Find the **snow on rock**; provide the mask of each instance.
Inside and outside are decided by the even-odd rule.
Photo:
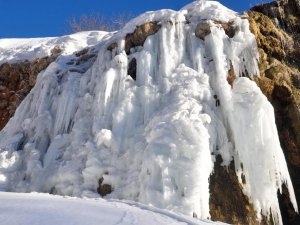
[[[267,216],[271,213],[277,224],[281,224],[281,217],[277,197],[277,191],[285,183],[288,188],[295,210],[297,206],[293,189],[283,154],[278,139],[272,106],[249,78],[237,78],[232,88],[226,80],[231,63],[237,76],[250,76],[259,75],[257,63],[258,55],[255,38],[249,30],[248,20],[227,9],[219,3],[210,1],[198,1],[189,5],[178,12],[167,10],[146,13],[133,20],[122,30],[97,43],[98,55],[97,61],[84,74],[71,70],[65,70],[69,56],[62,56],[39,75],[36,85],[17,110],[14,116],[0,134],[0,188],[7,191],[29,192],[34,191],[45,192],[63,195],[92,197],[98,196],[97,191],[99,185],[109,185],[110,192],[104,198],[128,199],[172,211],[204,219],[210,218],[209,207],[209,178],[213,170],[216,155],[220,154],[223,159],[223,165],[227,167],[234,158],[238,176],[245,192],[253,203],[260,219],[260,212]],[[150,21],[158,22],[160,27],[159,31],[148,37],[142,46],[132,46],[129,52],[125,50],[127,34],[134,31],[135,27]],[[209,31],[202,41],[195,33],[198,24],[204,22],[209,25]],[[136,73],[135,80],[128,76],[129,64],[134,58],[136,62]],[[229,38],[222,25],[228,23],[235,32]],[[107,47],[116,42],[115,49]]]
[[[101,199],[91,199],[69,198],[35,193],[25,194],[0,192],[0,220],[2,224],[17,225],[21,224],[24,225],[54,225],[96,225],[100,224],[111,225],[120,224],[129,225],[133,224],[162,225],[208,225],[210,224],[221,225],[225,223],[220,223],[208,221],[201,221],[191,218],[176,215],[164,210],[159,209],[132,202],[129,202],[113,200],[108,201]]]
[[[10,39],[0,39],[0,64],[7,62],[11,63],[21,61],[28,60],[30,61],[37,58],[40,58],[51,55],[51,52],[55,46],[56,47],[61,49],[65,55],[69,55],[83,48],[96,45],[100,41],[110,33],[101,31],[90,31],[86,32],[82,32],[74,34],[61,37],[35,38],[30,38],[24,39],[20,38]]]
[[[192,21],[197,23],[202,20],[210,20],[228,22],[232,20],[235,20],[238,15],[237,14],[237,13],[227,8],[218,2],[216,1],[194,1],[181,9],[182,11],[186,10],[187,12],[186,16],[190,19],[192,18]]]

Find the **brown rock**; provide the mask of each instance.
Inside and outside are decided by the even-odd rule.
[[[113,189],[111,185],[106,183],[105,184],[104,177],[101,177],[99,180],[99,186],[97,190],[98,193],[103,197],[111,193],[112,193]],[[105,174],[106,175],[108,175],[107,171]]]
[[[133,58],[130,62],[128,66],[128,75],[132,77],[133,80],[136,80],[136,76],[137,70],[136,72],[137,68],[137,63],[135,58]]]
[[[232,88],[233,84],[233,83],[236,78],[236,77],[232,63],[231,61],[230,63],[230,68],[228,72],[227,81],[231,86]]]
[[[278,100],[278,104],[279,102],[283,108],[285,106],[291,104],[291,100],[292,92],[290,85],[289,87],[285,82],[280,84],[279,83],[275,83],[272,95],[273,95],[272,98]]]
[[[43,70],[47,68],[50,63],[56,60],[61,51],[59,48],[53,48],[52,51],[52,55],[40,59],[36,59],[31,62],[27,61],[16,63],[5,63],[0,66],[0,129],[2,129],[13,115],[17,107],[30,91],[35,84],[37,75]]]
[[[80,56],[76,61],[76,65],[78,65],[86,62],[90,60],[94,61],[96,59],[96,55],[94,54],[84,54]]]
[[[1,100],[0,103],[0,110],[2,110],[6,109],[9,103],[7,100]]]
[[[239,225],[249,225],[247,224],[256,225],[262,225],[267,224],[265,217],[260,223],[257,221],[256,212],[254,209],[252,204],[250,204],[248,197],[243,194],[242,188],[238,180],[237,176],[235,172],[234,162],[231,162],[230,166],[228,167],[221,166],[222,160],[219,155],[216,162],[214,166],[214,172],[210,178],[210,211],[212,220],[216,221],[220,221],[232,224]]]
[[[206,36],[210,34],[211,32],[210,24],[208,23],[200,23],[196,25],[195,33],[196,37],[197,37],[202,40],[204,40]],[[223,23],[225,22],[218,21],[214,21],[214,23],[220,25],[224,30],[226,34],[229,38],[231,38],[235,35],[236,31],[236,27],[234,26],[233,22]]]
[[[110,44],[107,48],[107,50],[111,51],[116,48],[118,47],[116,46],[118,46],[116,42],[114,42]]]
[[[206,36],[210,34],[211,32],[210,25],[207,23],[201,23],[197,24],[197,26],[195,32],[196,37],[200,38],[198,39],[204,40]]]
[[[154,34],[158,32],[161,27],[161,25],[156,22],[149,22],[137,27],[133,33],[129,34],[126,35],[125,42],[125,50],[127,54],[130,54],[130,49],[134,47],[140,46],[144,46],[143,45],[147,37]]]
[[[233,24],[233,22],[230,22],[226,23],[221,23],[221,25],[225,32],[228,37],[230,38],[234,37],[234,36],[236,32],[236,28]]]
[[[300,93],[299,89],[300,85],[299,79],[300,75],[299,68],[300,70],[300,20],[299,1],[295,0],[283,0],[264,4],[254,7],[249,13],[249,19],[252,32],[255,34],[259,49],[260,59],[260,68],[261,78],[255,78],[256,82],[272,104],[275,112],[275,118],[281,145],[284,152],[298,203],[300,202]],[[284,224],[295,225],[300,224],[300,219],[299,215],[295,213],[290,201],[285,187],[283,187],[283,195],[279,194],[280,206]]]
[[[263,49],[263,50],[268,56],[269,57],[273,57],[279,60],[286,57],[286,48],[283,48],[283,45],[285,42],[288,48],[290,43],[290,38],[284,31],[277,29],[272,20],[266,16],[260,13],[250,11],[249,13],[248,11],[249,16],[249,20],[251,25],[251,29],[252,33],[256,36],[257,44],[258,42],[258,47]],[[284,42],[282,41],[285,40]]]
[[[125,48],[126,54],[130,55],[130,49],[139,46],[143,46],[144,43],[147,37],[154,34],[158,32],[161,27],[161,25],[154,21],[155,22],[148,22],[142,25],[136,27],[135,31],[132,33],[126,35],[125,40]],[[115,43],[111,43],[107,48],[107,50],[113,51],[112,50],[117,47],[117,43],[113,42]]]
[[[292,74],[291,77],[292,84],[295,88],[300,89],[300,74]]]
[[[75,53],[75,56],[78,57],[83,56],[81,55],[86,55],[88,53],[89,49],[90,48],[85,48]]]

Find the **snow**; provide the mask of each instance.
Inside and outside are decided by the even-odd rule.
[[[210,224],[221,225],[225,223],[220,223],[208,221],[202,221],[195,219],[176,215],[164,210],[159,209],[132,202],[125,202],[114,200],[107,201],[102,199],[87,199],[53,196],[47,194],[29,193],[31,194],[10,193],[0,192],[0,218],[1,224],[18,225],[20,224],[25,225],[54,225],[96,225],[100,224],[111,225],[119,224],[130,225],[136,224],[159,225],[206,225]]]
[[[13,63],[19,61],[29,60],[29,61],[51,55],[51,50],[56,47],[60,48],[63,52],[64,55],[69,55],[86,47],[94,46],[100,41],[110,34],[110,33],[102,31],[89,31],[85,32],[81,32],[74,34],[58,37],[36,38],[30,38],[24,39],[20,38],[8,39],[0,39],[0,64],[7,62]]]
[[[216,1],[195,1],[191,3],[182,8],[181,11],[187,11],[186,14],[187,17],[194,22],[198,22],[202,20],[211,20],[227,22],[236,19],[237,15],[237,13],[227,8],[220,3]]]
[[[97,44],[98,57],[94,64],[84,73],[73,72],[67,63],[74,55],[63,54],[43,72],[38,77],[35,87],[18,108],[14,116],[0,134],[0,189],[7,191],[22,192],[30,192],[34,191],[81,197],[96,197],[99,179],[103,177],[103,182],[112,186],[113,192],[105,196],[106,200],[112,198],[132,200],[174,212],[204,219],[210,218],[209,205],[210,192],[209,187],[209,178],[213,171],[216,155],[221,155],[224,167],[234,160],[238,177],[244,192],[254,205],[260,219],[262,214],[268,217],[271,212],[276,224],[282,224],[277,195],[283,183],[287,185],[294,208],[298,210],[293,189],[283,153],[279,143],[272,106],[253,81],[242,76],[247,73],[250,77],[259,75],[257,62],[258,55],[255,37],[249,30],[248,20],[216,2],[210,1],[197,1],[185,7],[178,12],[167,10],[146,13],[129,22],[122,30],[102,37]],[[159,22],[161,28],[157,33],[148,37],[143,45],[131,49],[131,54],[127,56],[124,50],[126,34],[132,32],[136,26],[152,20]],[[211,25],[211,33],[202,40],[195,36],[196,24],[206,22]],[[137,63],[136,81],[127,74],[129,62],[135,57]],[[228,37],[219,22],[225,23],[230,22],[236,31],[232,38]],[[237,77],[232,88],[226,80],[231,62]],[[111,51],[107,50],[107,46],[114,42],[118,43],[118,48]],[[220,106],[216,106],[215,95],[220,102]],[[82,65],[77,65],[77,69],[81,69]],[[241,179],[245,177],[245,185]]]

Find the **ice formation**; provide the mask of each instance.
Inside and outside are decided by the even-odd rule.
[[[273,216],[275,223],[282,224],[276,191],[284,184],[287,185],[294,208],[297,212],[297,204],[284,156],[279,143],[272,106],[253,81],[242,76],[246,74],[252,76],[259,75],[257,62],[258,54],[254,35],[249,30],[249,24],[246,18],[213,1],[196,1],[179,11],[165,10],[145,13],[128,23],[125,28],[105,38],[97,44],[98,58],[88,71],[83,74],[69,71],[66,62],[70,57],[62,56],[39,75],[35,87],[18,108],[14,116],[0,134],[0,186],[2,190],[23,192],[38,191],[74,196],[96,196],[99,178],[114,189],[106,198],[128,199],[189,215],[196,215],[200,218],[210,218],[209,207],[209,178],[213,170],[216,155],[222,155],[224,167],[234,159],[238,176],[244,190],[254,205],[260,219],[262,214],[266,216]],[[161,26],[158,32],[148,37],[143,46],[133,47],[127,55],[125,51],[125,40],[126,34],[133,32],[137,26],[154,20]],[[203,40],[195,36],[195,29],[199,23],[208,23],[211,31]],[[128,65],[134,57],[136,61],[136,81],[128,75]],[[231,63],[237,77],[232,88],[227,79],[228,73]],[[236,32],[230,38],[221,25],[229,22]],[[113,42],[117,43],[117,47],[110,51],[107,47]],[[216,105],[216,98],[220,105]]]

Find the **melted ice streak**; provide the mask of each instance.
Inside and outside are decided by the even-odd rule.
[[[237,78],[232,89],[227,81],[228,69],[231,61],[237,75],[241,75],[246,69],[249,75],[259,75],[257,63],[258,56],[255,38],[250,32],[248,20],[227,9],[216,2],[198,1],[177,12],[166,10],[146,13],[130,22],[125,28],[100,45],[98,59],[84,75],[72,72],[67,73],[59,80],[55,71],[65,66],[63,56],[39,74],[36,85],[17,110],[15,115],[1,133],[0,142],[1,147],[0,162],[0,184],[2,189],[10,191],[28,192],[32,191],[51,192],[63,195],[95,197],[99,178],[103,177],[105,183],[113,185],[113,192],[107,198],[129,199],[177,212],[190,215],[194,213],[201,218],[209,218],[209,178],[212,173],[216,155],[220,154],[223,159],[223,165],[227,166],[234,159],[239,179],[245,193],[251,198],[260,219],[260,212],[269,217],[270,210],[277,224],[282,224],[277,195],[283,183],[287,185],[294,208],[297,210],[296,200],[284,157],[279,142],[274,117],[273,108],[253,81],[247,78]],[[143,47],[136,47],[128,57],[124,50],[124,36],[136,26],[152,20],[160,21],[162,27],[157,34],[148,37]],[[195,37],[196,24],[205,20],[211,24],[211,33],[203,41]],[[215,20],[226,22],[233,21],[237,31],[233,38],[229,38]],[[135,81],[127,74],[128,64],[133,57],[137,62],[137,76]],[[110,52],[105,48],[113,41],[118,41],[118,48]],[[220,100],[220,107],[216,107],[214,95]],[[246,183],[241,182],[244,175]]]

